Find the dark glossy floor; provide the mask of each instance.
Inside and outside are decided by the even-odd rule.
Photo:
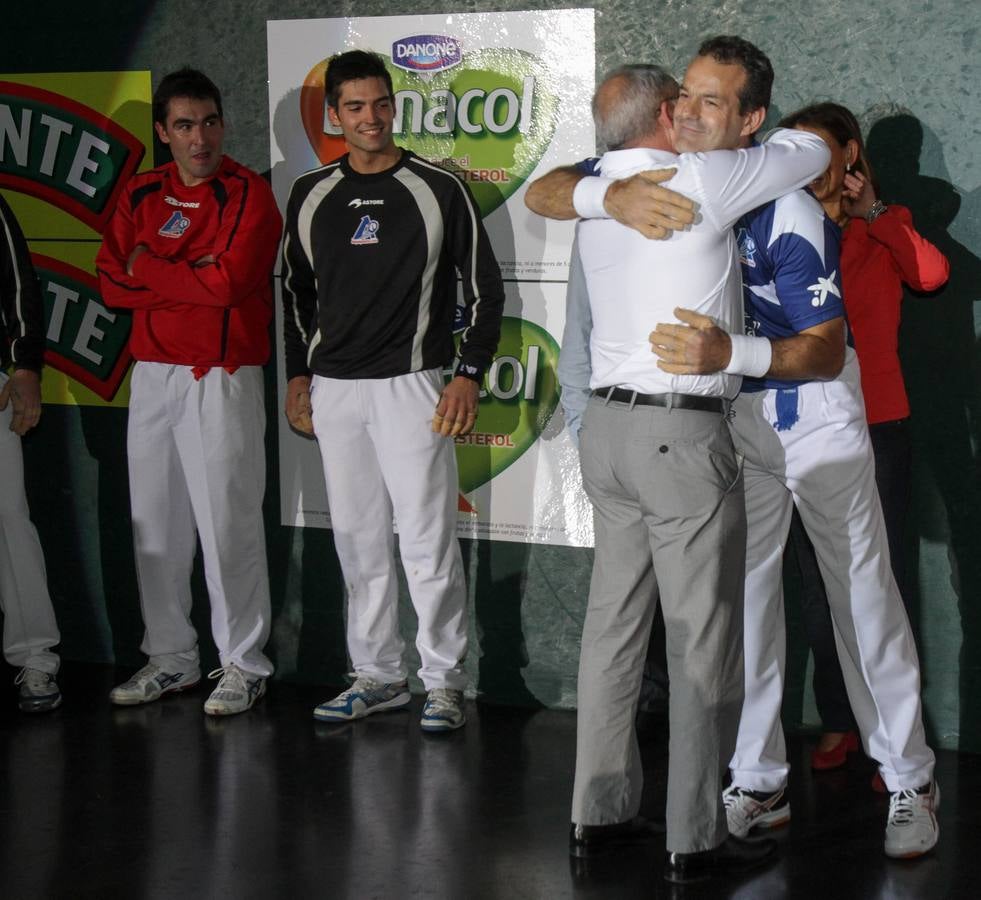
[[[584,873],[571,870],[566,843],[574,754],[574,714],[469,704],[470,723],[461,732],[441,737],[423,735],[418,728],[419,697],[408,712],[385,714],[345,726],[315,725],[310,710],[331,692],[276,683],[255,711],[219,721],[202,715],[203,690],[134,709],[112,709],[105,698],[116,676],[110,668],[68,664],[62,669],[63,709],[35,718],[17,712],[11,688],[0,710],[0,897],[9,900],[48,898],[352,898],[508,898],[837,898],[973,898],[981,895],[981,757],[939,753],[942,838],[936,853],[916,863],[892,863],[881,854],[881,835],[888,800],[869,789],[871,765],[859,755],[846,770],[815,777],[800,764],[793,777],[793,824],[781,834],[781,861],[754,877],[670,891],[659,870],[664,845],[607,860]],[[645,812],[655,818],[663,801],[666,744],[657,718],[642,723],[648,774]],[[794,762],[805,762],[809,744],[795,739],[790,746]]]

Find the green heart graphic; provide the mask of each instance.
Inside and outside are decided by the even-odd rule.
[[[477,424],[472,434],[455,439],[461,493],[467,494],[502,472],[523,454],[539,437],[555,410],[559,397],[556,371],[559,347],[550,334],[537,324],[515,317],[504,317],[498,351],[484,381]]]
[[[547,149],[555,130],[560,106],[552,74],[544,62],[530,53],[514,49],[486,49],[463,55],[463,61],[452,69],[424,76],[389,65],[402,118],[402,132],[396,136],[399,143],[419,155],[459,172],[469,185],[484,218],[512,195],[530,176]]]

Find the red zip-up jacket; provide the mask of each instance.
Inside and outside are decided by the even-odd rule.
[[[282,221],[267,181],[225,155],[213,177],[191,188],[182,184],[175,163],[133,177],[122,195],[104,236],[96,261],[105,305],[134,310],[129,349],[137,360],[201,367],[221,366],[231,370],[242,365],[263,365],[269,358],[268,326],[272,315],[272,272],[281,233]],[[132,277],[126,274],[126,264],[132,250],[141,243],[149,249],[135,260]],[[213,262],[195,265],[203,257],[213,257]]]
[[[843,297],[859,362],[868,422],[872,424],[906,418],[911,414],[897,351],[903,282],[916,291],[934,291],[947,282],[950,264],[941,252],[915,230],[910,211],[903,206],[892,205],[869,226],[862,218],[853,218],[844,230],[841,251],[841,268]]]

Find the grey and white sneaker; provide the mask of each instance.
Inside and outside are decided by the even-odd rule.
[[[733,785],[723,791],[723,800],[730,834],[739,838],[745,838],[754,827],[773,829],[787,824],[790,819],[790,805],[783,788],[773,792],[754,791]]]
[[[889,814],[886,827],[884,848],[886,855],[895,858],[914,858],[926,853],[936,845],[939,837],[939,827],[935,816],[940,802],[939,786],[935,780],[917,789],[904,789],[891,794]]]
[[[62,696],[54,675],[29,667],[23,667],[16,677],[14,683],[19,686],[18,699],[18,705],[21,711],[34,713],[50,711],[58,707],[62,701]]]
[[[208,675],[209,679],[221,678],[219,682],[204,705],[204,713],[215,716],[232,715],[248,711],[265,693],[265,678],[244,671],[232,663],[222,668],[215,669]]]
[[[420,725],[423,731],[430,732],[444,732],[457,729],[465,724],[466,718],[463,706],[463,691],[444,688],[436,688],[430,690],[421,716]]]
[[[180,692],[194,687],[200,680],[200,670],[196,667],[185,671],[167,672],[153,663],[148,663],[128,680],[111,691],[109,697],[113,704],[125,706],[143,704],[155,701],[165,694]]]
[[[352,686],[332,699],[317,706],[314,711],[314,718],[319,721],[330,722],[343,722],[364,717],[377,712],[400,709],[408,704],[411,698],[406,681],[394,683],[382,683],[365,676],[358,676]]]

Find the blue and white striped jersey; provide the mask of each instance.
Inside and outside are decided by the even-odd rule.
[[[790,337],[808,328],[845,315],[842,299],[839,257],[840,229],[824,212],[818,201],[803,188],[762,206],[744,216],[737,224],[737,239],[743,276],[746,334],[774,339]],[[743,379],[742,391],[751,392],[774,388],[791,388],[805,381],[747,377]]]

